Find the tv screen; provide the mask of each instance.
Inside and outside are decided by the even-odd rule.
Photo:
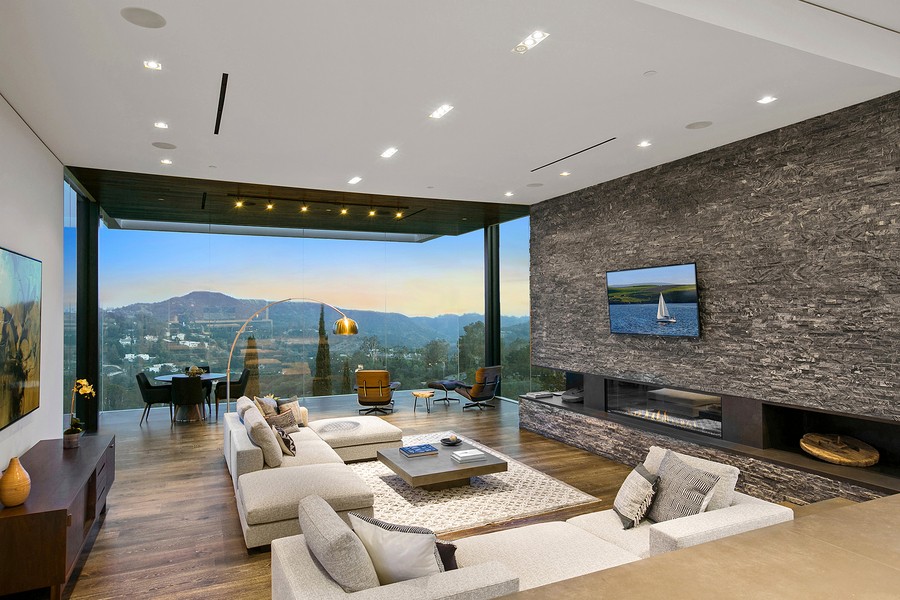
[[[699,337],[698,294],[696,280],[696,267],[694,263],[607,272],[607,286],[611,333],[689,337]]]

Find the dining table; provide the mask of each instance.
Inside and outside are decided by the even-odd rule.
[[[175,416],[175,420],[181,422],[190,422],[202,420],[201,405],[183,405],[176,408]],[[197,376],[203,381],[213,381],[226,378],[228,373],[220,372],[205,372]],[[172,374],[167,374],[154,377],[156,381],[171,383],[174,378],[186,378],[191,376],[183,373],[174,373]]]

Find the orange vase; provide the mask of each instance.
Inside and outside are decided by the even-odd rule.
[[[31,481],[30,476],[20,463],[18,457],[13,457],[10,461],[8,467],[0,480],[0,502],[7,507],[13,507],[23,504],[29,496],[31,489]]]

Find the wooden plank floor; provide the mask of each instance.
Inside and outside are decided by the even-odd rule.
[[[80,558],[78,577],[68,585],[63,598],[82,599],[119,598],[252,598],[256,600],[271,597],[269,552],[246,553],[229,477],[222,453],[224,404],[218,422],[169,425],[167,408],[153,409],[150,423],[139,428],[140,411],[123,411],[101,414],[101,431],[117,436],[116,479],[108,498],[108,511],[88,556]],[[516,403],[500,402],[496,410],[462,412],[459,403],[437,404],[430,415],[421,408],[413,413],[411,394],[395,394],[398,411],[383,418],[411,434],[451,430],[476,440],[599,498],[598,502],[548,516],[529,518],[515,524],[558,518],[611,507],[616,491],[631,468],[519,429]],[[355,395],[305,400],[312,419],[356,414]]]

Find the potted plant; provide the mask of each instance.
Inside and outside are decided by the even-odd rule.
[[[85,379],[77,379],[72,389],[72,396],[70,412],[70,421],[69,428],[64,431],[63,448],[74,448],[78,447],[80,437],[84,430],[83,423],[76,417],[75,410],[76,395],[81,396],[86,398],[95,396],[95,392],[91,384]]]

